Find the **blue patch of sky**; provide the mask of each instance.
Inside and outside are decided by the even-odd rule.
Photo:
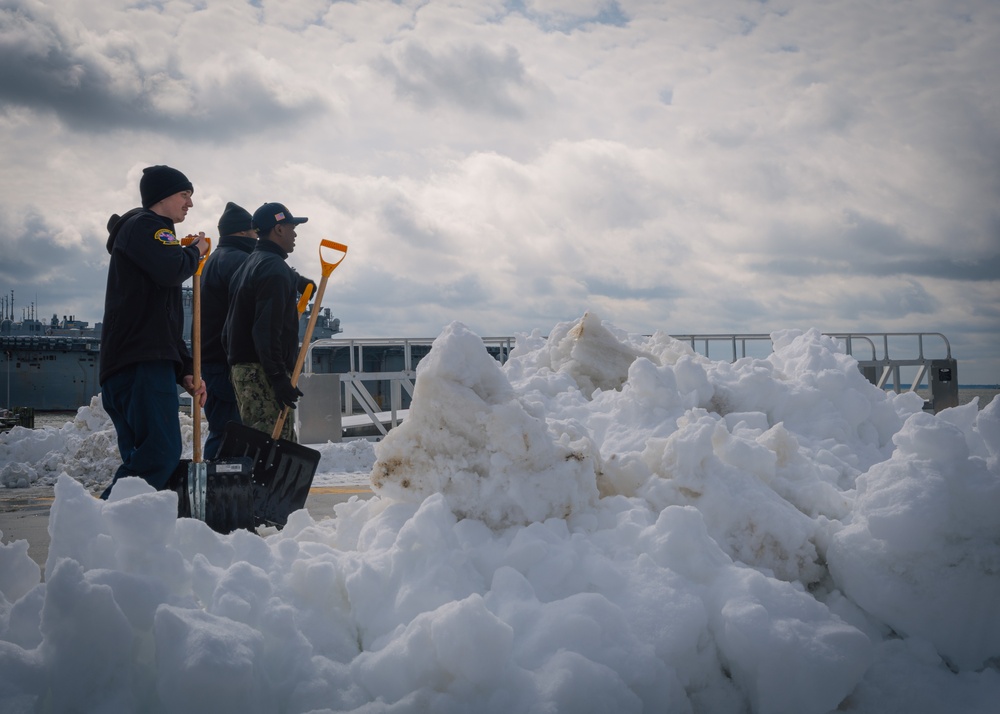
[[[568,34],[576,30],[592,25],[607,25],[619,27],[623,27],[628,24],[629,18],[622,9],[617,0],[610,0],[601,6],[597,13],[589,16],[571,15],[562,13],[556,14],[539,13],[528,9],[525,5],[524,0],[506,0],[505,5],[508,14],[517,13],[522,15],[531,21],[545,32],[559,32]]]
[[[613,1],[604,6],[594,19],[594,22],[599,24],[610,25],[618,27],[625,27],[628,23],[628,18],[617,2]]]
[[[668,105],[672,105],[673,92],[672,88],[663,88],[659,93],[659,99],[663,104]]]

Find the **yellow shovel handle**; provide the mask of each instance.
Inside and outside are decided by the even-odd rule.
[[[343,260],[346,256],[347,246],[335,241],[324,239],[320,243],[319,253],[322,269],[322,277],[317,292],[316,303],[308,321],[305,335],[291,377],[292,386],[296,386],[305,360],[318,315],[318,309],[323,297],[328,279],[334,270]],[[272,438],[277,440],[280,436],[285,421],[290,410],[286,406],[279,415],[275,426],[272,432]],[[335,250],[343,253],[337,261],[323,260],[323,248]],[[307,302],[306,293],[311,292],[312,285],[308,285],[299,304],[300,315],[304,310]]]
[[[303,292],[297,305],[298,314],[303,314],[307,306],[313,291],[313,283],[308,283]]]
[[[198,267],[192,279],[193,291],[192,322],[193,385],[195,393],[192,397],[193,455],[192,462],[198,464],[202,462],[201,427],[200,405],[197,393],[201,385],[201,320],[200,297],[200,279],[203,266],[211,248],[211,239],[206,237],[205,240],[209,250],[200,258]],[[181,239],[182,246],[191,245],[200,236],[188,235]]]
[[[204,239],[208,247],[204,255],[200,257],[199,264],[195,274],[200,276],[205,262],[211,251],[211,238],[205,237]],[[200,236],[192,235],[188,235],[181,239],[181,245],[185,247],[192,244]]]

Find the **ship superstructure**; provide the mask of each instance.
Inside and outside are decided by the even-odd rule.
[[[33,304],[24,309],[21,321],[14,321],[13,291],[8,299],[6,295],[0,300],[0,355],[3,359],[0,377],[0,394],[4,407],[27,406],[40,411],[72,410],[89,403],[91,397],[99,392],[98,377],[99,349],[101,324],[90,327],[89,323],[70,316],[57,317],[54,313],[48,321],[37,320]]]
[[[99,354],[102,322],[93,326],[72,316],[52,316],[48,321],[36,319],[34,305],[24,309],[22,319],[14,321],[13,291],[9,298],[5,294],[0,299],[0,407],[30,407],[38,411],[71,411],[88,404],[100,391],[99,379]],[[312,340],[329,338],[341,331],[339,319],[332,316],[329,308],[321,308]],[[191,323],[192,288],[184,287],[185,334],[190,335]],[[300,318],[300,340],[304,335],[312,306]]]

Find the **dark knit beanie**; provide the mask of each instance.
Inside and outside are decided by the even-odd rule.
[[[140,183],[140,191],[143,208],[149,208],[164,199],[176,193],[187,190],[193,192],[193,185],[185,175],[176,169],[163,165],[158,165],[145,168]]]
[[[218,229],[220,237],[251,230],[251,224],[252,216],[247,210],[232,202],[228,202],[219,220]]]

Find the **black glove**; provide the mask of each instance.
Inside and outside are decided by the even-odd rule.
[[[296,409],[296,400],[304,394],[296,387],[292,385],[289,377],[283,375],[272,379],[272,387],[278,400],[282,407],[287,407],[292,409]]]
[[[309,297],[314,298],[316,294],[317,286],[315,282],[303,276],[299,276],[298,281],[297,290],[300,295],[305,293],[307,286],[312,285],[312,291]]]

